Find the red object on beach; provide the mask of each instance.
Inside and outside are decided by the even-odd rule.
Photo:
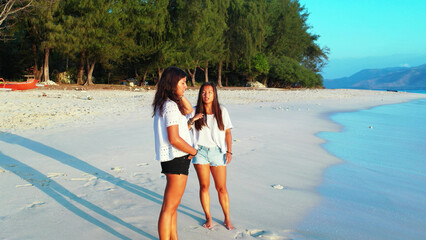
[[[25,90],[32,89],[37,87],[36,85],[39,80],[33,79],[27,80],[27,82],[8,82],[6,81],[2,78],[0,78],[0,88],[2,88],[11,89],[12,91],[17,90]]]

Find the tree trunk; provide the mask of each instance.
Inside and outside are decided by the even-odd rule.
[[[92,76],[93,72],[96,62],[94,59],[93,62],[89,63],[89,60],[86,61],[88,61],[88,65],[91,65],[89,66],[88,67],[87,80],[85,84],[84,84],[85,86],[92,85],[94,84],[92,80]]]
[[[228,87],[228,77],[225,77],[225,86]]]
[[[196,71],[197,67],[195,67],[193,73],[190,72],[192,71],[188,68],[187,70],[189,74],[191,77],[191,82],[193,87],[195,87],[195,79]]]
[[[34,45],[33,43],[32,48],[34,59],[34,68],[33,70],[34,78],[38,80],[41,80],[42,75],[42,71],[40,70],[39,70],[38,66],[37,51],[37,47],[35,43]]]
[[[263,85],[265,85],[265,87],[269,87],[267,85],[267,79],[268,79],[266,75],[264,75],[262,81],[263,79]]]
[[[165,69],[159,68],[158,69],[158,79],[155,86],[157,86],[159,81],[160,81],[162,74],[164,70]]]
[[[49,77],[49,58],[50,48],[48,47],[46,47],[44,51],[44,55],[43,70],[43,82],[48,82],[50,80]]]
[[[139,74],[136,67],[134,69],[135,73],[135,77],[137,80],[137,84],[135,85],[140,86],[141,86],[141,82]]]
[[[84,84],[83,78],[84,74],[84,66],[85,52],[83,52],[85,51],[81,52],[80,57],[80,62],[78,70],[77,79],[77,84],[82,85]]]
[[[218,85],[221,89],[223,87],[222,84],[222,80],[221,76],[222,68],[223,61],[221,60],[219,61],[218,72]]]
[[[206,61],[205,72],[204,70],[205,76],[205,82],[208,82],[208,61]]]
[[[148,71],[146,70],[143,76],[143,78],[141,82],[141,86],[145,86],[146,76],[147,78]]]

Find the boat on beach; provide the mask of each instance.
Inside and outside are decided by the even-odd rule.
[[[39,80],[34,79],[30,79],[25,82],[10,82],[6,81],[2,78],[0,78],[0,89],[7,90],[5,89],[9,90],[10,89],[11,91],[20,90],[25,90],[37,88],[37,86],[36,85]]]

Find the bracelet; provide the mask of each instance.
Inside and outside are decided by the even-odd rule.
[[[193,155],[191,154],[188,155],[193,156],[197,155],[198,151],[199,150],[196,150],[196,154]]]
[[[195,123],[191,121],[191,120],[190,118],[187,123],[189,125],[193,125]]]
[[[226,153],[228,153],[232,155],[232,152],[227,151]]]

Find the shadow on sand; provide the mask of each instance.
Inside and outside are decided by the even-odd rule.
[[[78,208],[70,201],[67,198],[80,204],[102,216],[111,220],[127,228],[136,232],[149,239],[158,239],[158,238],[126,222],[95,205],[77,196],[59,184],[35,169],[15,159],[0,152],[0,167],[15,174],[39,189],[45,193],[67,209],[89,222],[99,227],[121,239],[129,239],[104,223]],[[103,180],[111,183],[126,190],[146,199],[156,203],[162,205],[163,196],[159,194],[139,186],[118,178],[91,165],[73,156],[43,144],[14,134],[8,133],[0,132],[0,140],[7,143],[19,145],[23,147],[51,158],[57,161]],[[204,222],[204,218],[199,217],[193,214],[204,216],[203,213],[181,204],[178,211],[196,220],[201,224]]]

